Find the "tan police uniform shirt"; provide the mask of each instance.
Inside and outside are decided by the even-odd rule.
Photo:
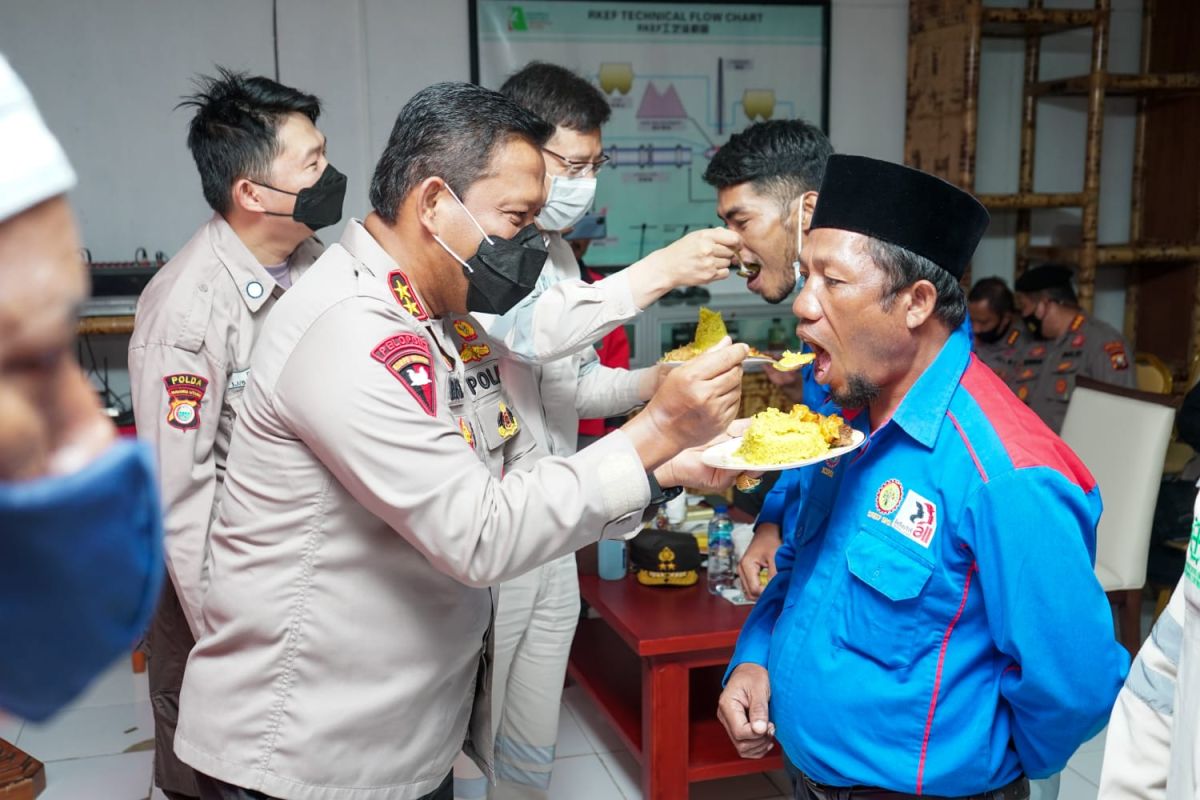
[[[1005,335],[995,342],[987,343],[974,338],[974,347],[977,357],[1003,380],[1012,386],[1017,364],[1030,337],[1020,322],[1014,319]]]
[[[494,604],[488,587],[602,537],[631,534],[650,498],[646,475],[630,439],[619,431],[570,458],[541,457],[506,399],[495,350],[472,317],[433,319],[403,272],[357,221],[350,221],[342,238],[278,304],[260,337],[227,471],[224,496],[211,539],[210,578],[201,633],[185,673],[175,751],[188,765],[232,784],[287,798],[409,800],[436,789],[462,747],[490,774],[492,747],[487,652]]]
[[[219,502],[234,421],[238,415],[249,374],[251,355],[265,318],[283,292],[222,216],[216,213],[154,277],[139,298],[129,350],[129,371],[138,436],[154,448],[165,516],[165,552],[168,571],[193,636],[197,635],[204,589],[204,568],[209,528]],[[293,282],[320,256],[323,245],[313,237],[300,244],[288,262]]]
[[[1076,377],[1081,376],[1128,388],[1135,388],[1136,378],[1131,349],[1122,335],[1111,326],[1079,311],[1073,319],[1065,333],[1054,342],[1039,340],[1030,337],[1019,361],[1011,383],[1017,396],[1029,405],[1056,434],[1061,430]]]

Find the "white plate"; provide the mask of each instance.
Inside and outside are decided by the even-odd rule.
[[[744,371],[755,371],[765,365],[776,363],[775,359],[753,356],[748,356],[742,363]],[[687,361],[662,361],[658,362],[673,368],[688,363]]]
[[[742,443],[742,437],[737,437],[709,448],[701,454],[701,459],[706,465],[723,469],[745,471],[778,471],[815,464],[839,457],[860,447],[866,440],[865,433],[855,429],[851,433],[851,444],[834,448],[816,457],[783,464],[768,465],[752,464],[739,457],[735,457],[734,453]]]

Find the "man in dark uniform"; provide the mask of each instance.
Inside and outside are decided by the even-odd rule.
[[[982,361],[1007,383],[1011,384],[1015,365],[1028,338],[1021,325],[1013,325],[1014,313],[1014,296],[1002,279],[992,277],[980,279],[968,293],[968,310],[974,335],[974,350],[978,358]]]
[[[1034,333],[1019,359],[1011,385],[1019,398],[1025,402],[1057,433],[1061,428],[1076,377],[1082,376],[1129,388],[1136,386],[1132,349],[1119,331],[1081,310],[1071,283],[1072,270],[1061,265],[1044,265],[1027,272],[1016,281],[1016,291],[1028,296],[1030,303],[1024,319]]]

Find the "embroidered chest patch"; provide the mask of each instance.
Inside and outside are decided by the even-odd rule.
[[[422,337],[409,333],[402,333],[388,338],[379,343],[370,353],[373,358],[386,366],[391,374],[403,385],[428,415],[436,417],[436,386],[429,345]]]
[[[473,428],[465,417],[461,417],[458,421],[460,432],[464,439],[473,450],[475,449],[475,437]]]
[[[881,514],[890,514],[899,506],[903,493],[903,487],[898,479],[889,479],[882,484],[876,493],[875,502],[877,511]]]
[[[490,346],[486,344],[477,342],[478,334],[473,325],[465,320],[456,320],[453,325],[455,331],[461,340],[460,358],[464,364],[467,364],[480,361],[488,357],[491,353]]]
[[[520,430],[520,426],[515,416],[508,408],[504,402],[500,402],[498,408],[497,420],[496,422],[498,431],[503,438],[507,439],[513,436]]]
[[[909,490],[892,524],[893,529],[925,548],[929,547],[936,533],[938,522],[938,510],[935,504],[914,491]]]
[[[209,384],[208,378],[188,373],[164,376],[163,380],[169,403],[167,423],[176,429],[187,431],[200,427],[200,405]]]

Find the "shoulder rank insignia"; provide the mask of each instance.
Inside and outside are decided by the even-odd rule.
[[[194,374],[182,373],[164,376],[163,381],[170,402],[166,423],[185,432],[196,428],[200,425],[200,405],[209,383],[208,379]]]
[[[416,334],[402,333],[383,340],[370,352],[373,358],[386,366],[388,370],[408,391],[428,415],[436,417],[436,386],[430,355],[430,347],[424,339]]]
[[[413,290],[410,282],[406,275],[400,270],[393,270],[388,275],[388,282],[390,290],[397,301],[404,309],[419,321],[426,321],[429,317],[419,298]]]
[[[1013,346],[1019,340],[1020,336],[1020,332],[1018,329],[1014,328],[1009,334],[1006,340],[1006,346]]]
[[[505,439],[510,438],[520,430],[520,424],[504,402],[500,402],[497,420],[497,427],[500,434]]]
[[[1072,321],[1069,328],[1070,332],[1077,332],[1082,327],[1086,320],[1085,314],[1077,314]]]

